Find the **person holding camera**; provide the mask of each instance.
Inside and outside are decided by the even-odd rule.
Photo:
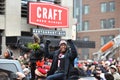
[[[68,41],[64,40],[61,40],[59,43],[59,49],[55,51],[51,52],[50,53],[48,49],[50,42],[50,40],[47,40],[45,46],[46,55],[44,56],[48,57],[48,58],[53,60],[52,63],[50,70],[48,71],[46,80],[67,80],[69,78],[71,70],[73,70],[74,66],[74,60],[77,56],[77,51],[75,46],[72,40],[66,40]]]

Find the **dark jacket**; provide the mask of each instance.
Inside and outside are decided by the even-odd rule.
[[[44,50],[40,49],[39,50],[33,51],[31,52],[30,57],[30,62],[34,62],[34,63],[39,60],[43,60],[41,59],[43,58],[45,53]]]
[[[77,51],[74,44],[73,44],[72,40],[67,40],[67,44],[68,43],[70,47],[66,49],[68,50],[66,51],[65,56],[65,69],[64,70],[66,71],[64,71],[66,75],[66,77],[69,77],[69,75],[74,66],[74,60],[77,56]],[[57,69],[57,66],[58,56],[60,52],[60,50],[57,50],[51,53],[49,53],[48,49],[48,45],[49,45],[47,42],[45,47],[47,47],[45,49],[46,53],[46,57],[53,59],[53,60],[50,71],[48,72],[48,76],[54,74],[54,73]]]
[[[42,46],[41,45],[40,43],[40,49],[38,49],[35,51],[23,45],[19,45],[18,47],[20,48],[23,53],[21,54],[23,55],[28,52],[32,53],[30,55],[30,62],[34,62],[34,63],[39,60],[41,60],[45,53],[45,52]]]

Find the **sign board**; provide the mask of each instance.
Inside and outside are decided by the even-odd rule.
[[[42,29],[32,29],[32,33],[37,33],[41,35],[45,35],[54,36],[66,36],[66,32],[61,30],[54,30]]]
[[[67,28],[68,26],[68,8],[63,7],[58,5],[52,4],[54,3],[50,3],[44,2],[45,3],[41,2],[29,2],[29,18],[28,23],[31,24],[44,27],[49,28]]]

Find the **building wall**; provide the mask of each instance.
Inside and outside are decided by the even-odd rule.
[[[0,15],[0,29],[4,29],[5,25],[4,23],[5,21],[5,16],[4,15]]]
[[[2,49],[2,53],[4,53],[4,52],[7,47],[6,46],[6,41],[5,43],[6,39],[5,37],[8,36],[21,36],[21,31],[23,31],[30,32],[30,28],[35,28],[36,26],[31,25],[27,24],[27,18],[21,18],[21,0],[16,0],[10,1],[12,0],[6,0],[5,5],[5,14],[4,15],[0,15],[0,30],[3,30],[2,35],[2,45],[1,43]],[[18,54],[18,50],[17,52],[15,51],[16,54]]]
[[[83,37],[88,36],[90,41],[95,41],[96,45],[95,49],[90,49],[90,53],[89,51],[90,56],[88,57],[92,58],[92,53],[96,52],[100,49],[101,45],[100,46],[101,42],[101,36],[110,35],[118,36],[116,35],[120,34],[120,21],[119,23],[120,19],[120,14],[119,16],[120,12],[120,0],[91,0],[93,1],[89,0],[81,0],[83,1],[82,5],[88,4],[90,6],[90,10],[89,14],[85,15],[82,16],[82,21],[88,20],[90,23],[90,25],[89,30],[85,31],[82,31],[78,32],[77,36],[81,38],[79,39],[85,38]],[[115,11],[113,12],[109,12],[101,13],[100,8],[100,3],[103,2],[109,2],[111,1],[115,1]],[[101,29],[100,24],[100,20],[103,19],[108,19],[111,18],[115,18],[115,28],[109,29]]]
[[[6,38],[4,37],[9,36],[21,36],[21,32],[23,31],[28,32],[30,32],[31,28],[36,28],[39,26],[35,26],[28,24],[27,23],[27,18],[25,18],[21,17],[21,0],[11,0],[13,1],[9,0],[6,0],[5,3],[5,13],[4,15],[0,15],[0,30],[3,30],[2,39],[2,52],[3,54],[6,48],[6,41],[5,43],[6,39],[5,41]],[[68,39],[72,38],[71,36],[72,26],[75,21],[74,20],[72,17],[73,15],[72,10],[73,12],[73,0],[61,0],[61,5],[69,8],[69,13],[71,13],[67,16],[69,16],[69,22],[70,20],[69,27],[70,28],[66,28],[62,30],[66,31],[66,36],[64,37],[65,39],[70,38]],[[19,51],[15,52],[17,54],[18,52]],[[40,26],[39,28],[41,28]]]
[[[116,17],[115,15],[116,19],[116,28],[119,28],[120,31],[120,0],[116,0],[116,13],[115,11]]]
[[[21,19],[21,7],[20,3],[21,5],[21,0],[16,0],[10,1],[11,0],[6,0],[6,4],[5,15],[5,36],[12,36],[10,35],[15,36],[20,36],[21,34],[21,25],[20,27]],[[14,1],[14,3],[12,2]]]
[[[69,23],[68,28],[64,28],[61,30],[66,31],[66,36],[61,38],[68,39],[72,39],[72,27],[75,23],[76,25],[76,21],[73,17],[73,0],[61,0],[61,5],[68,8],[69,9],[68,14],[68,21]],[[69,4],[68,5],[68,3],[69,3]]]
[[[33,25],[27,24],[27,18],[21,18],[21,26],[20,24],[21,28],[21,32],[22,31],[30,32],[30,29],[33,28],[34,28],[38,27]]]

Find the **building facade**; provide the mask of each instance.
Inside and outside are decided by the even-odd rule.
[[[69,21],[72,21],[69,24],[69,28],[61,29],[62,28],[52,29],[55,30],[63,30],[67,33],[66,34],[64,37],[60,37],[65,39],[70,38],[68,39],[72,38],[71,36],[72,32],[71,34],[72,28],[70,27],[74,24],[73,13],[70,12],[73,12],[73,7],[72,9],[73,3],[73,1],[71,0],[72,1],[66,0],[11,0],[13,1],[9,0],[0,0],[0,54],[1,54],[5,51],[6,47],[6,37],[13,36],[32,36],[31,31],[31,29],[35,29],[33,28],[40,29],[46,29],[46,28],[39,26],[31,25],[27,23],[28,16],[28,12],[27,8],[28,10],[27,3],[30,1],[39,1],[37,2],[44,1],[51,2],[58,5],[69,8],[69,13],[71,13],[67,16],[69,16]],[[70,4],[67,4],[68,3]]]
[[[78,18],[77,31],[77,39],[84,40],[86,40],[95,41],[96,45],[97,46],[93,49],[80,49],[79,52],[82,56],[82,58],[86,58],[84,59],[91,58],[92,60],[93,56],[92,53],[99,51],[100,48],[106,43],[112,39],[116,36],[120,34],[120,14],[119,16],[120,12],[120,7],[119,9],[120,5],[120,0],[74,0],[74,3],[76,3],[76,5],[81,6],[83,7],[81,8],[82,7],[77,7],[76,13],[77,12],[78,14],[78,11],[81,15],[74,14],[74,18],[76,16],[80,17]],[[117,54],[115,55],[120,56],[120,50],[117,50],[116,52]],[[81,2],[81,4],[79,5],[77,3]],[[75,10],[74,11],[75,13]]]

